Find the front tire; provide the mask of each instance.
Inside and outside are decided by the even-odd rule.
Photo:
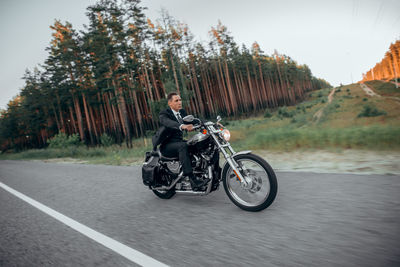
[[[251,185],[247,188],[242,187],[239,180],[234,173],[230,165],[226,163],[222,174],[224,189],[231,201],[237,206],[244,210],[256,212],[268,208],[273,202],[277,194],[277,188],[278,188],[276,176],[271,166],[262,158],[253,154],[244,154],[240,155],[234,156],[234,160],[239,164],[241,173],[243,177],[246,176],[251,181]]]

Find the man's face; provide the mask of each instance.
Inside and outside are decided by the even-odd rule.
[[[168,104],[170,108],[177,112],[181,109],[182,109],[182,103],[181,99],[179,95],[176,95],[172,96],[172,99],[168,101]]]

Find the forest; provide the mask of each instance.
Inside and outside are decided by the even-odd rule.
[[[384,58],[372,68],[364,74],[363,73],[363,78],[362,82],[376,80],[393,80],[400,77],[400,40],[396,40],[395,43],[390,44],[389,50],[385,54]]]
[[[18,96],[9,102],[6,110],[2,110],[0,116],[0,145],[2,151],[46,147],[50,138],[60,133],[78,136],[82,142],[89,146],[99,145],[102,135],[110,136],[116,143],[132,147],[133,139],[150,135],[158,128],[158,112],[167,106],[166,95],[175,90],[181,95],[188,113],[207,118],[214,118],[217,114],[234,119],[281,106],[293,105],[304,99],[307,92],[330,86],[325,80],[314,77],[307,65],[301,65],[291,58],[276,51],[268,56],[255,41],[251,47],[235,43],[233,36],[221,22],[210,29],[207,43],[197,41],[186,25],[176,20],[163,10],[160,18],[153,22],[144,13],[145,7],[141,6],[140,0],[101,0],[87,8],[88,23],[83,31],[77,32],[70,23],[57,20],[51,25],[52,35],[49,43],[47,59],[32,70],[27,70],[23,77],[25,84]]]

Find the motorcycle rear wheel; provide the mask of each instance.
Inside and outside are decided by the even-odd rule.
[[[175,193],[175,188],[173,188],[167,191],[156,190],[152,190],[155,195],[162,199],[169,199],[171,198],[175,195],[176,191]]]
[[[244,210],[256,212],[265,209],[271,205],[276,198],[278,186],[276,176],[271,166],[262,158],[253,154],[242,154],[240,155],[234,156],[234,160],[239,164],[241,173],[243,177],[248,177],[251,181],[251,187],[247,188],[243,188],[238,178],[233,171],[230,165],[226,164],[222,173],[224,189],[231,201],[237,206]]]
[[[173,197],[176,193],[175,191],[175,187],[174,187],[169,190],[152,190],[155,195],[162,199],[169,199]],[[166,172],[158,171],[155,179],[159,182],[156,184],[160,184],[167,185],[167,183],[161,181],[163,181],[170,180],[171,178],[165,176],[169,176],[168,175],[164,173]]]

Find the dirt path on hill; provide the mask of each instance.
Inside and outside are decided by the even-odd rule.
[[[333,88],[328,96],[328,104],[330,104],[332,102],[334,93],[335,93],[335,88]]]
[[[360,86],[365,92],[368,96],[375,97],[373,96],[381,97],[381,95],[375,93],[373,90],[363,83],[360,83]]]
[[[323,111],[327,105],[326,105],[320,109],[313,115],[313,119],[314,123],[318,123],[318,122],[322,116],[323,115]],[[334,88],[333,88],[328,96],[328,104],[330,104],[332,102],[334,94],[336,89]]]

